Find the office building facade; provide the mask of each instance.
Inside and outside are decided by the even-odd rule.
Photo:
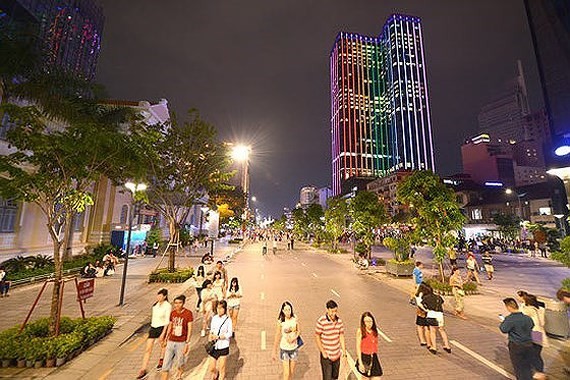
[[[332,148],[333,194],[336,195],[350,191],[345,184],[364,182],[401,170],[426,169],[435,170],[431,121],[422,30],[420,18],[402,15],[392,15],[385,23],[382,33],[378,38],[342,32],[337,37],[330,56],[331,94],[331,130]]]

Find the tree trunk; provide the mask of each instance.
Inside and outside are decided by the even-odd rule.
[[[168,272],[175,272],[175,263],[176,255],[178,250],[179,238],[179,230],[177,222],[175,218],[169,218],[169,241],[168,245],[169,253]]]
[[[62,246],[62,253],[63,261],[66,261],[72,258],[72,251],[74,232],[74,226],[75,228],[74,222],[75,212],[68,212],[69,218],[66,213],[66,222],[64,233],[64,238]]]
[[[439,263],[439,271],[442,283],[445,283],[444,271],[443,267],[443,263],[441,260]]]
[[[56,238],[53,243],[53,253],[55,272],[54,283],[51,302],[50,317],[49,330],[50,336],[55,336],[57,322],[61,317],[59,308],[60,296],[60,289],[62,284],[63,266],[60,254],[61,249],[61,245]]]

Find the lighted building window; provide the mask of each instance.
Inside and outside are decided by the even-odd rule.
[[[481,209],[474,209],[472,210],[471,211],[471,219],[474,220],[479,220],[483,219],[482,214],[482,213]]]
[[[539,211],[539,215],[551,215],[552,213],[552,211],[550,207],[540,207],[538,211]]]
[[[16,202],[12,200],[7,200],[0,198],[0,232],[5,233],[14,232],[16,220],[17,211],[18,207]]]

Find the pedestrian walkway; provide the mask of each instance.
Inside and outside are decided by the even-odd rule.
[[[112,315],[118,318],[112,334],[74,360],[60,368],[34,370],[10,368],[0,369],[0,378],[32,378],[76,379],[83,378],[97,369],[106,368],[107,364],[113,358],[108,358],[150,320],[150,311],[156,292],[166,284],[148,283],[148,275],[160,263],[160,256],[154,258],[148,256],[129,260],[125,296],[125,303],[123,307],[118,306],[122,269],[122,264],[113,277],[96,278],[94,296],[84,304],[86,316]],[[0,318],[0,330],[22,323],[42,284],[36,284],[14,289],[9,298],[0,299],[0,306],[2,310],[2,318]],[[63,315],[80,318],[80,311],[76,299],[75,285],[71,282],[65,286],[63,309]],[[49,285],[32,316],[32,320],[49,315],[49,308],[51,296],[51,285]],[[180,255],[176,261],[178,267],[198,266],[201,256],[185,257]],[[181,294],[188,291],[195,292],[191,284],[188,280],[186,283],[167,286],[171,294]],[[220,244],[216,246],[215,257],[221,260],[237,248],[226,244]],[[166,257],[161,266],[167,265]]]

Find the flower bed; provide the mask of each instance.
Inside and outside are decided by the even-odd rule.
[[[452,288],[448,282],[443,283],[437,278],[433,277],[425,280],[426,283],[431,286],[434,291],[435,292],[441,295],[452,295]],[[466,282],[463,286],[463,290],[467,295],[478,294],[478,290],[477,283],[473,282]],[[448,280],[446,277],[446,281]]]
[[[18,326],[0,332],[0,356],[2,367],[16,366],[21,367],[52,367],[56,365],[61,365],[70,360],[111,332],[113,326],[116,321],[115,317],[104,316],[84,319],[74,319],[63,317],[60,323],[60,335],[56,337],[49,337],[49,318],[43,318],[28,324],[20,334]]]
[[[183,282],[192,277],[194,272],[193,268],[189,267],[189,268],[178,269],[174,272],[169,272],[167,268],[162,268],[149,274],[149,283],[157,282],[160,283],[179,283]]]

